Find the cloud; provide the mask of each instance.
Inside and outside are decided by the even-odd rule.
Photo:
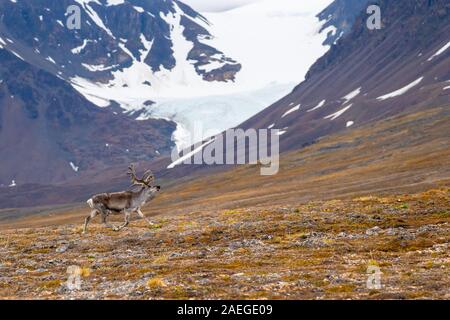
[[[197,11],[202,12],[217,12],[224,11],[236,8],[253,2],[257,2],[262,0],[180,0],[189,5]]]

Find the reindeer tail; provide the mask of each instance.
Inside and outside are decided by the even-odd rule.
[[[94,203],[92,198],[91,197],[88,201],[87,199],[87,203],[90,208],[94,209]]]

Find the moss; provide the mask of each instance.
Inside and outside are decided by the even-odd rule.
[[[333,286],[325,288],[325,291],[328,293],[351,293],[355,290],[355,286],[351,284],[345,284],[343,285]]]
[[[149,279],[147,282],[147,287],[151,289],[153,289],[158,288],[156,289],[162,288],[167,286],[167,285],[163,279],[158,277],[154,277],[156,278]]]
[[[48,248],[42,248],[38,249],[34,249],[30,252],[33,254],[47,254],[51,252],[52,251]]]
[[[170,297],[174,299],[184,299],[188,298],[189,295],[184,287],[180,286],[172,286],[169,293]]]
[[[168,259],[168,255],[166,254],[164,254],[154,259],[153,262],[154,265],[161,265],[167,263]]]
[[[236,210],[227,210],[222,213],[225,215],[237,215],[241,213],[240,211]]]
[[[60,287],[63,282],[60,280],[49,280],[47,281],[43,281],[40,285],[42,288],[47,289],[54,289]]]
[[[408,292],[407,294],[407,298],[410,299],[418,299],[429,296],[429,292],[421,291],[415,291],[413,292]]]

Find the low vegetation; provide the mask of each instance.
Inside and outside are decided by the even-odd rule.
[[[207,210],[155,217],[158,228],[149,228],[144,221],[134,221],[121,232],[114,232],[94,222],[86,235],[82,235],[80,225],[69,224],[53,227],[1,231],[0,240],[0,298],[57,299],[199,299],[207,298],[234,299],[404,299],[449,298],[450,238],[450,189],[442,188],[418,194],[379,197],[368,196],[345,200],[316,201],[282,206],[246,207],[229,210]],[[370,266],[379,268],[381,287],[367,286],[368,270]],[[68,286],[72,266],[76,266],[80,287],[72,290]]]

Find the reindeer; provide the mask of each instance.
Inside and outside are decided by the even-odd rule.
[[[146,171],[141,179],[137,178],[134,166],[130,164],[128,174],[131,177],[132,187],[139,186],[141,188],[137,191],[126,191],[114,193],[106,193],[95,195],[86,202],[92,210],[90,214],[86,217],[84,225],[83,233],[86,233],[88,223],[99,214],[101,214],[103,224],[107,226],[106,220],[109,215],[113,213],[124,213],[125,217],[125,220],[123,224],[117,227],[111,227],[115,231],[119,231],[126,227],[129,223],[131,213],[136,212],[141,218],[146,220],[151,226],[155,225],[147,219],[141,211],[141,207],[154,198],[160,190],[160,186],[152,186],[151,184],[154,180],[154,176],[150,170]]]

